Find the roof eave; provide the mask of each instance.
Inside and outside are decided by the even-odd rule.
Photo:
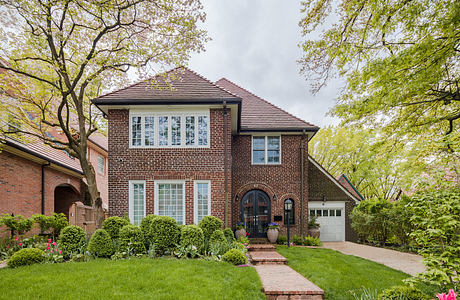
[[[211,104],[221,104],[224,100],[228,104],[240,104],[242,100],[241,98],[214,98],[192,99],[157,99],[113,99],[100,99],[96,98],[91,100],[93,104],[98,106],[113,105],[188,105]]]

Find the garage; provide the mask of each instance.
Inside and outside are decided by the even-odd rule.
[[[320,237],[321,241],[345,241],[345,201],[329,201],[325,202],[321,201],[310,201],[309,204],[309,216],[317,216],[317,221],[320,225]]]

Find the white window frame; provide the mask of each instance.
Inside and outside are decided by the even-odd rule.
[[[282,139],[281,135],[277,134],[258,134],[256,135],[251,135],[251,164],[254,165],[280,165],[282,162]],[[280,151],[279,162],[275,163],[269,163],[268,160],[268,137],[279,137],[280,146],[279,151]],[[253,148],[254,142],[254,137],[265,137],[265,162],[263,163],[255,163],[254,160],[254,152]]]
[[[197,224],[198,224],[198,184],[208,184],[208,210],[207,215],[210,216],[211,214],[211,181],[207,180],[197,180],[195,181],[194,182],[194,223]]]
[[[133,185],[136,184],[143,184],[144,186],[144,212],[143,217],[147,216],[146,215],[146,201],[147,203],[146,195],[146,191],[147,189],[145,180],[129,180],[129,217],[132,223],[134,224],[134,192]]]
[[[186,223],[186,207],[185,203],[186,195],[185,196],[186,188],[186,184],[185,180],[155,180],[154,183],[154,213],[155,215],[159,215],[159,184],[182,184],[182,190],[183,197],[182,201],[183,215],[183,225],[187,224]]]
[[[105,157],[99,154],[97,156],[97,172],[101,175],[105,175],[106,165],[106,161]],[[100,172],[99,167],[99,159],[102,158],[103,162],[103,170],[104,171]]]
[[[211,121],[209,108],[208,110],[192,111],[142,111],[130,110],[129,117],[129,148],[209,148],[210,146],[211,135],[210,128],[210,123]],[[188,116],[194,116],[196,121],[195,126],[195,145],[186,145],[186,127],[185,118]],[[181,117],[181,126],[180,130],[181,138],[181,145],[172,145],[171,117]],[[132,117],[141,117],[141,146],[136,146],[132,144]],[[168,145],[159,145],[159,117],[163,116],[168,117]],[[154,145],[145,146],[145,117],[154,117]],[[198,126],[198,117],[203,116],[207,117],[207,145],[199,145]]]

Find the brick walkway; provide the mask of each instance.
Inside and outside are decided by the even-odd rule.
[[[291,268],[286,265],[287,259],[276,252],[274,245],[261,244],[263,245],[255,245],[251,246],[250,251],[251,261],[255,266],[264,288],[264,292],[269,300],[323,300],[324,291]]]

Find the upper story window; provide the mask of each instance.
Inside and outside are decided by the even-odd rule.
[[[105,173],[105,158],[102,156],[98,155],[97,158],[97,169],[99,174],[104,175]]]
[[[210,133],[209,118],[209,111],[192,113],[186,112],[142,112],[136,113],[134,112],[130,114],[130,147],[135,148],[163,148],[170,147],[174,148],[189,147],[198,147],[200,148],[209,147],[209,137]]]
[[[252,164],[281,164],[281,136],[252,136]]]

